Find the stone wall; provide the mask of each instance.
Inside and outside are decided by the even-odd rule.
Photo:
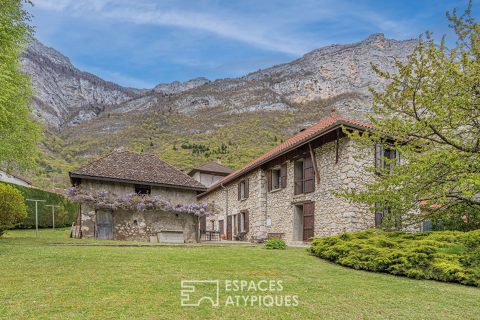
[[[284,233],[286,241],[293,244],[297,241],[294,237],[294,218],[295,206],[311,200],[315,203],[314,222],[314,236],[327,236],[345,232],[366,229],[374,226],[374,214],[362,206],[349,203],[347,199],[336,194],[343,190],[362,189],[366,182],[374,180],[374,174],[369,170],[374,164],[374,150],[359,149],[351,139],[341,138],[339,145],[339,160],[336,164],[336,153],[335,142],[329,142],[319,147],[314,150],[320,177],[320,182],[316,184],[314,192],[305,194],[294,195],[294,161],[287,161],[287,188],[267,192],[265,170],[257,169],[249,174],[250,182],[249,199],[238,201],[237,181],[230,182],[224,189],[220,188],[199,199],[202,203],[213,203],[217,209],[217,214],[213,219],[218,221],[225,218],[225,213],[230,215],[246,209],[250,215],[250,231],[247,239],[254,240],[266,239],[268,233]],[[228,197],[228,213],[226,209]],[[208,228],[212,223],[207,223]]]
[[[197,232],[198,218],[191,214],[168,212],[157,210],[147,210],[142,212],[133,210],[127,210],[121,209],[112,212],[113,224],[113,232],[114,240],[145,241],[157,241],[157,234],[162,231],[183,231],[184,242],[197,242]],[[96,239],[95,228],[96,210],[89,206],[82,204],[82,238],[87,239]]]
[[[81,188],[96,190],[104,190],[119,197],[127,195],[135,192],[135,184],[96,180],[82,179]],[[196,203],[196,198],[197,192],[192,190],[187,190],[183,189],[151,186],[151,196],[160,196],[165,199],[170,201],[173,204],[185,204]]]

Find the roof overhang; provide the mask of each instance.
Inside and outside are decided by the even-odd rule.
[[[175,189],[179,189],[197,191],[201,192],[202,191],[206,191],[207,188],[185,186],[181,185],[166,184],[150,182],[146,181],[134,180],[123,179],[107,177],[78,174],[74,172],[69,172],[70,178],[78,178],[92,180],[103,181],[116,182],[132,184],[138,184],[154,186],[169,188]]]
[[[373,129],[341,120],[337,120],[336,122],[325,128],[309,136],[304,139],[297,142],[286,148],[280,152],[272,155],[263,159],[246,170],[241,169],[231,174],[225,181],[221,181],[197,196],[199,199],[222,186],[231,182],[257,168],[271,161],[276,158],[284,155],[293,150],[311,142],[330,132],[342,127],[348,127],[352,129],[363,131],[367,130],[371,131]]]

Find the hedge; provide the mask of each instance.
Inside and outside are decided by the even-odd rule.
[[[480,286],[480,230],[466,232],[450,231],[425,232],[412,234],[401,232],[389,232],[376,229],[349,233],[323,238],[314,239],[311,246],[308,250],[312,254],[321,258],[326,259],[347,267],[377,272],[382,272],[419,279],[430,279],[449,282],[455,282],[475,286]]]
[[[47,204],[54,205],[59,205],[60,207],[55,208],[55,227],[61,227],[70,226],[77,216],[79,212],[79,204],[70,201],[63,196],[55,193],[49,192],[39,189],[1,182],[0,183],[8,184],[14,187],[20,191],[25,199],[36,199],[47,200],[44,202],[38,202],[39,226],[40,228],[48,227],[52,227],[52,208],[44,206]],[[35,204],[29,201],[25,201],[28,207],[28,214],[26,218],[17,228],[35,228]]]

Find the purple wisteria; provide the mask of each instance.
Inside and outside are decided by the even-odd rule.
[[[168,201],[158,196],[140,195],[133,193],[124,196],[118,197],[116,195],[103,190],[98,191],[92,190],[86,190],[76,187],[70,187],[67,192],[67,196],[70,200],[89,204],[95,207],[95,209],[105,209],[116,210],[120,209],[141,211],[150,210],[156,210],[169,211],[179,213],[193,214],[200,217],[213,215],[213,212],[208,210],[208,205],[204,204],[185,204],[173,205]]]

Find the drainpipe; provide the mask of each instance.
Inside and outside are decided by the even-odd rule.
[[[224,232],[228,233],[227,232],[227,228],[228,210],[228,188],[227,188],[221,183],[220,185],[225,192],[225,213],[223,222],[224,226]],[[226,235],[225,236],[226,238]]]

